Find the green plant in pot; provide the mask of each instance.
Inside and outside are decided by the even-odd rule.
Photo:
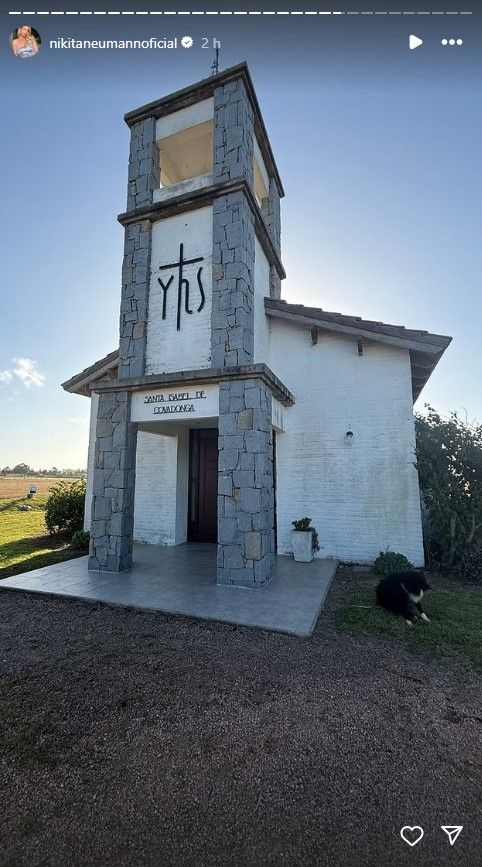
[[[291,532],[292,539],[293,555],[296,562],[311,562],[315,553],[320,550],[317,529],[311,526],[311,518],[306,517],[291,522],[294,528]]]

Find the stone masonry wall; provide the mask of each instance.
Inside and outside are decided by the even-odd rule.
[[[142,376],[145,370],[145,356],[150,276],[151,244],[151,224],[147,220],[127,226],[125,230],[125,240],[122,273],[122,289],[120,315],[120,333],[118,375],[119,379]]]
[[[262,200],[262,213],[269,235],[277,253],[280,257],[281,251],[281,231],[280,208],[280,198],[277,186],[275,180],[271,177],[269,183],[269,195]],[[281,295],[281,279],[275,267],[271,265],[270,272],[270,298],[280,299]]]
[[[149,221],[141,221],[126,227],[122,276],[122,288],[120,318],[120,341],[118,378],[127,378],[144,375],[145,366],[145,351],[151,251],[151,227]],[[156,122],[154,118],[148,118],[135,124],[131,129],[128,181],[127,210],[134,210],[152,204],[154,190],[160,187],[160,168],[159,149],[156,142]]]
[[[240,79],[215,89],[214,96],[214,136],[213,179],[214,183],[237,179],[245,179],[249,185],[253,187],[254,122],[252,106],[248,98],[244,84]]]
[[[254,357],[254,272],[255,250],[254,218],[243,191],[238,191],[215,199],[213,203],[213,279],[211,333],[211,363],[213,368],[220,368],[251,363]]]
[[[155,140],[156,132],[156,118],[148,118],[135,124],[131,129],[130,153],[129,157],[127,211],[150,205],[152,201],[153,190],[160,187],[160,168],[159,149]]]
[[[100,393],[97,420],[92,495],[92,505],[90,535],[89,569],[99,571],[124,571],[132,567],[132,542],[134,511],[135,465],[137,426],[130,422],[130,392]]]
[[[211,347],[212,366],[218,368],[251,363],[254,356],[254,320],[253,303],[254,281],[254,219],[244,193],[240,191],[216,198],[213,203],[213,277]],[[254,124],[253,111],[243,82],[238,80],[217,88],[214,95],[214,137],[213,182],[243,179],[253,188],[253,156]]]
[[[275,568],[273,464],[272,416],[272,393],[259,379],[237,380],[220,383],[218,506],[218,583],[256,588],[265,584],[273,577]]]

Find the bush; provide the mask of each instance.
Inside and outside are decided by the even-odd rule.
[[[455,570],[454,574],[456,578],[472,581],[482,582],[482,544],[478,543],[470,548],[465,554],[463,558]]]
[[[447,572],[456,571],[472,558],[471,549],[480,545],[482,528],[482,424],[471,423],[452,412],[444,420],[430,405],[425,405],[426,415],[416,415],[417,465],[425,510],[424,539],[426,559],[430,568]],[[475,561],[478,555],[474,553]]]
[[[84,550],[88,550],[89,548],[90,535],[89,531],[79,530],[73,534],[72,538],[71,543],[74,548]]]
[[[373,565],[373,572],[380,577],[389,574],[410,571],[414,568],[405,555],[387,550],[384,552],[380,552]]]
[[[45,519],[47,527],[50,533],[71,538],[75,532],[83,529],[86,484],[84,480],[77,480],[71,483],[63,481],[54,486],[47,501]]]
[[[318,534],[316,528],[310,526],[311,518],[307,517],[298,520],[292,521],[293,526],[295,531],[311,531],[312,535],[312,548],[313,554],[320,550]]]

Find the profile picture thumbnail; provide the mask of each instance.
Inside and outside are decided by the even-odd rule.
[[[13,54],[20,59],[24,59],[37,56],[41,43],[41,38],[37,30],[29,25],[21,24],[10,34],[10,46]]]

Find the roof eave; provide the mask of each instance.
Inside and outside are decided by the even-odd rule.
[[[115,350],[106,356],[72,377],[60,385],[67,392],[86,396],[90,396],[91,392],[90,384],[94,381],[104,378],[110,371],[117,370],[118,362],[118,350]]]
[[[330,319],[323,319],[324,311],[313,308],[306,308],[306,314],[291,310],[294,305],[265,298],[265,311],[268,316],[285,320],[299,326],[335,334],[358,340],[376,343],[407,350],[410,357],[413,401],[416,401],[442,355],[452,340],[450,336],[432,334],[428,332],[415,332],[407,329],[406,336],[401,327],[399,335],[392,333],[396,327],[380,323],[378,330],[373,329],[373,323],[370,322],[371,330],[367,330],[362,319],[355,323],[349,324],[333,320],[334,314],[326,314]],[[340,315],[340,320],[353,318]]]

